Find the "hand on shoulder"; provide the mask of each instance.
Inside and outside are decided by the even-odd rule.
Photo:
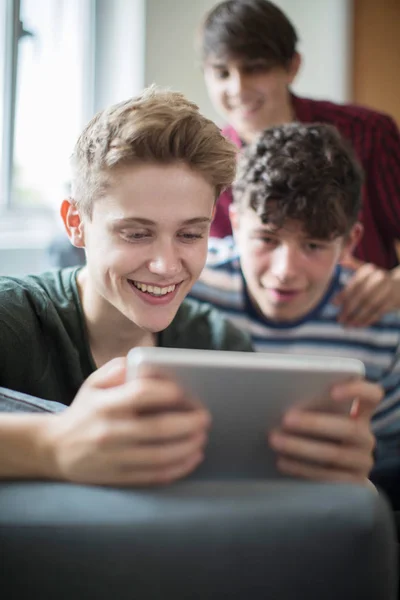
[[[354,269],[354,274],[344,289],[335,297],[334,301],[340,308],[339,322],[345,325],[355,327],[366,327],[380,320],[385,314],[400,309],[400,266],[390,271],[382,269],[371,263],[363,263],[351,257],[341,264],[348,268]]]

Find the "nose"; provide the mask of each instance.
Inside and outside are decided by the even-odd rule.
[[[149,262],[148,267],[151,273],[161,276],[167,279],[171,279],[180,273],[182,269],[182,262],[178,250],[172,241],[165,241],[157,244],[152,257]]]
[[[298,272],[298,250],[285,244],[281,244],[275,249],[271,258],[270,271],[280,282],[288,282],[294,278]]]
[[[246,85],[247,80],[245,74],[238,69],[232,71],[228,81],[227,87],[227,91],[229,95],[233,97],[238,96],[245,92],[247,84]]]

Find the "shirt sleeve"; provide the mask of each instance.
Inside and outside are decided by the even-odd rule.
[[[399,509],[400,489],[400,455],[399,451],[400,437],[400,342],[399,344],[392,365],[379,382],[384,390],[384,398],[374,414],[372,421],[372,429],[376,439],[376,445],[374,453],[375,464],[370,475],[371,481],[383,490],[394,505]]]
[[[39,380],[46,369],[46,356],[40,350],[42,346],[40,324],[33,307],[33,301],[25,293],[23,286],[7,278],[1,278],[0,283],[0,386],[14,390],[25,391],[24,387],[27,381],[33,378]]]
[[[384,230],[391,239],[400,239],[400,132],[392,117],[381,115],[374,128],[374,139],[372,143],[371,169],[369,178],[367,173],[368,185],[375,199],[374,206],[375,218],[382,222]]]
[[[383,387],[384,393],[384,397],[377,409],[373,418],[373,425],[375,433],[380,437],[388,439],[395,437],[398,445],[400,438],[400,340],[399,342],[390,369],[388,369],[378,383]]]
[[[400,457],[399,453],[400,433],[400,342],[399,340],[394,356],[391,367],[385,372],[378,382],[382,387],[384,391],[384,395],[383,399],[377,408],[372,419],[372,429],[377,440],[375,456],[377,462],[376,467],[379,470],[395,461],[400,472]]]
[[[28,344],[20,338],[19,331],[14,328],[14,323],[6,320],[7,316],[3,307],[0,310],[0,337],[1,341],[0,348],[0,386],[4,387],[8,387],[9,383],[16,375],[16,371],[20,370],[20,377],[24,377],[23,363],[18,368],[19,358],[23,357],[24,353],[28,351]]]

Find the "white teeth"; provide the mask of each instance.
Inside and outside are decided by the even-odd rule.
[[[134,286],[143,292],[146,292],[156,296],[161,296],[171,292],[175,290],[176,285],[172,285],[165,287],[161,288],[157,286],[155,286],[143,284],[139,282],[133,281]]]

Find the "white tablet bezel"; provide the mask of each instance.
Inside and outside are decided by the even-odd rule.
[[[349,413],[351,403],[334,402],[329,395],[329,389],[335,383],[346,380],[365,376],[364,364],[356,359],[323,356],[291,355],[281,354],[162,348],[152,348],[134,348],[128,353],[127,371],[129,379],[148,375],[153,372],[172,378],[200,400],[209,410],[213,419],[205,460],[197,472],[199,476],[207,478],[234,477],[278,477],[274,453],[267,445],[267,431],[279,425],[283,415],[294,404],[303,409],[326,412]]]

